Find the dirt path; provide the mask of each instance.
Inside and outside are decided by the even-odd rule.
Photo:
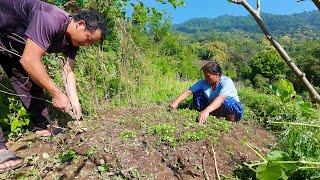
[[[159,107],[151,107],[147,109],[129,109],[113,110],[103,113],[103,116],[86,123],[88,128],[87,132],[78,135],[72,129],[52,138],[38,138],[33,134],[27,134],[15,142],[8,142],[7,146],[26,160],[25,166],[15,171],[0,175],[1,178],[16,178],[21,177],[51,179],[107,179],[126,178],[133,179],[137,178],[144,179],[195,179],[216,178],[214,161],[212,149],[216,150],[217,166],[220,174],[226,177],[232,177],[237,164],[256,160],[259,158],[244,144],[247,142],[264,154],[275,144],[275,139],[270,132],[264,130],[256,124],[245,121],[238,124],[212,118],[205,126],[201,127],[194,122],[198,112],[186,110],[176,113],[169,113]]]

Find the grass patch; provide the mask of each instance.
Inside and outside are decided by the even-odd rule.
[[[68,150],[59,154],[58,159],[61,163],[67,163],[65,162],[69,163],[74,162],[77,158],[78,154],[77,156],[77,152],[71,149],[69,150]]]
[[[174,123],[161,123],[163,124],[159,124],[152,127],[151,128],[150,130],[151,134],[156,135],[158,138],[158,144],[165,142],[166,142],[171,146],[176,146],[177,141],[175,137],[174,138],[174,134],[176,131],[176,127],[172,124]]]
[[[123,141],[128,142],[126,141],[131,140],[135,138],[136,138],[137,134],[138,133],[134,130],[124,130],[124,131],[120,133],[120,137]]]

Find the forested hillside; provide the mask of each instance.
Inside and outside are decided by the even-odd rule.
[[[281,36],[285,35],[298,38],[319,38],[320,32],[320,14],[316,11],[312,11],[310,12],[306,12],[288,15],[275,15],[266,13],[262,13],[261,15],[267,26],[272,33],[277,36]],[[181,24],[174,25],[172,29],[175,31],[191,34],[202,32],[218,31],[223,32],[230,32],[234,30],[240,30],[249,33],[259,33],[261,32],[251,15],[245,16],[222,16],[215,18],[199,18],[191,19]]]

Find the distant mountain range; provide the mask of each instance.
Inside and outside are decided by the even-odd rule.
[[[267,27],[274,35],[281,36],[285,35],[297,37],[305,37],[320,38],[320,11],[310,11],[308,12],[299,13],[288,15],[278,15],[263,13],[261,15]],[[173,25],[173,31],[176,31],[191,34],[214,31],[224,32],[228,32],[232,31],[237,30],[243,31],[251,33],[261,33],[261,31],[257,24],[251,15],[243,16],[232,16],[227,15],[214,18],[197,18],[191,19],[183,23],[179,24]]]

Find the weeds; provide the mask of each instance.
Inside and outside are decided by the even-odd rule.
[[[120,136],[122,140],[126,142],[131,139],[134,139],[137,135],[136,131],[132,130],[124,130],[124,131],[120,133]]]
[[[0,94],[0,110],[1,108],[0,115],[0,125],[4,132],[12,138],[15,137],[19,136],[23,132],[29,127],[30,127],[30,119],[29,114],[18,99],[13,97],[2,97],[3,94]]]
[[[97,167],[100,174],[101,174],[110,170],[110,167],[108,163],[104,163],[104,164]]]
[[[68,162],[69,163],[74,162],[75,159],[76,161],[77,155],[76,151],[75,151],[71,149],[69,150],[68,150],[59,154],[58,159],[61,163],[64,163]]]
[[[203,140],[206,136],[205,132],[203,130],[199,130],[195,132],[189,132],[189,131],[182,133],[181,138],[182,141],[186,141],[189,140],[194,141],[198,141]]]
[[[241,91],[246,93],[251,92],[242,97],[253,96],[254,98],[245,102],[250,109],[250,111],[255,111],[256,117],[255,119],[262,122],[270,127],[278,133],[279,142],[277,147],[272,151],[265,158],[260,155],[263,161],[258,163],[248,164],[246,165],[255,172],[258,179],[308,179],[312,177],[319,176],[320,170],[320,162],[319,153],[320,145],[318,139],[320,138],[319,125],[314,119],[320,119],[319,110],[312,107],[312,106],[309,102],[305,102],[300,96],[296,95],[292,85],[283,81],[280,81],[278,86],[271,86],[269,87],[274,96],[272,94],[268,96],[257,94],[253,91]],[[256,100],[258,104],[250,104]]]
[[[150,131],[153,135],[157,135],[159,140],[158,139],[158,143],[166,142],[171,146],[176,146],[177,141],[175,137],[174,136],[175,130],[176,132],[176,127],[171,123],[162,123],[164,124],[159,124],[152,127],[151,127]]]
[[[91,147],[86,151],[85,155],[87,158],[92,159],[97,152],[97,148],[95,147]]]

